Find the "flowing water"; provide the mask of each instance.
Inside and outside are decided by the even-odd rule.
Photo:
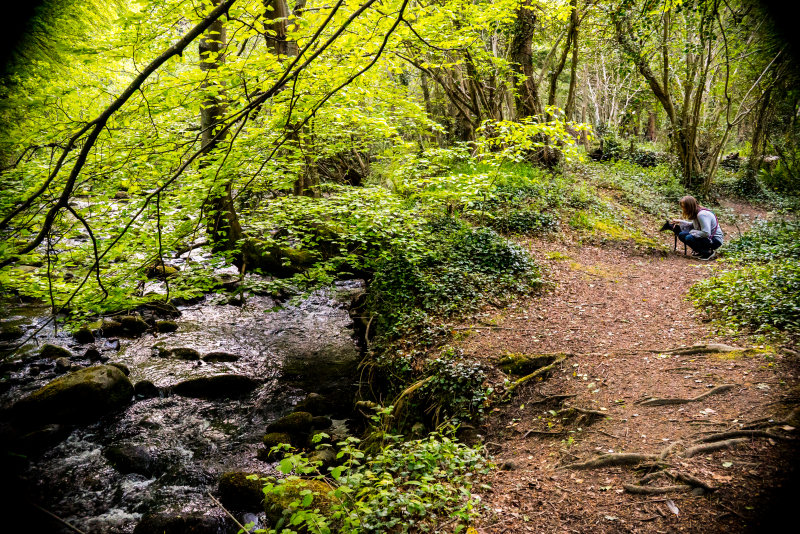
[[[20,463],[20,484],[30,493],[25,498],[87,533],[130,533],[145,513],[196,514],[220,532],[229,532],[232,524],[207,494],[215,490],[220,473],[233,470],[270,474],[274,466],[256,457],[267,424],[290,410],[310,392],[323,389],[340,391],[353,385],[354,373],[336,374],[358,360],[360,353],[349,312],[350,304],[364,290],[363,281],[340,282],[333,290],[316,292],[293,305],[281,305],[267,296],[254,296],[234,305],[214,295],[198,303],[182,307],[177,331],[167,334],[147,333],[136,339],[96,340],[102,359],[128,367],[132,384],[147,380],[159,389],[152,398],[137,397],[127,408],[89,425],[53,430],[58,443]],[[9,408],[16,400],[60,375],[53,362],[38,358],[35,344],[30,342],[18,360],[5,364],[0,393],[0,407]],[[226,392],[193,398],[174,394],[172,388],[188,380],[223,375],[246,377],[256,386],[252,391]],[[93,364],[82,356],[88,346],[75,343],[71,338],[46,326],[37,336],[38,343],[52,343],[70,348],[72,365],[87,366]],[[45,318],[42,308],[20,307],[4,319],[32,332]],[[196,350],[193,357],[217,353],[217,358],[185,359],[169,355],[173,348]],[[255,512],[238,520],[264,520]],[[313,375],[304,376],[304,370],[314,370]]]

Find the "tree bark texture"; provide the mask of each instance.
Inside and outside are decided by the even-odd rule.
[[[221,126],[220,121],[227,111],[227,102],[223,82],[213,75],[224,63],[224,53],[227,41],[225,24],[221,18],[213,22],[203,35],[199,43],[200,69],[206,73],[207,77],[201,88],[205,95],[201,105],[200,115],[201,129],[201,142],[203,154],[209,154],[217,148],[225,136],[220,132]],[[231,250],[242,237],[242,231],[232,198],[232,184],[230,179],[223,178],[224,183],[215,183],[208,199],[207,230],[212,242],[212,250]],[[211,0],[212,5],[218,6],[221,0]]]
[[[531,6],[531,0],[522,0],[517,12],[517,19],[510,46],[509,57],[514,75],[514,82],[517,93],[515,99],[516,115],[518,119],[533,116],[539,115],[542,109],[535,83],[533,68],[532,41],[535,30],[536,17]]]

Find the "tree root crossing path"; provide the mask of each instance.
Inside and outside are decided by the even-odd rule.
[[[722,263],[697,261],[679,254],[655,254],[616,242],[581,243],[562,234],[556,239],[534,239],[524,243],[544,265],[554,287],[543,294],[488,313],[457,328],[458,342],[466,356],[494,365],[504,356],[562,355],[548,371],[523,382],[509,375],[509,401],[493,409],[479,433],[500,467],[490,475],[491,488],[481,494],[489,512],[476,528],[480,533],[555,532],[698,532],[709,533],[762,531],[790,513],[796,484],[799,392],[797,352],[752,337],[733,339],[718,335],[701,310],[695,310],[686,297],[689,286],[725,267]]]

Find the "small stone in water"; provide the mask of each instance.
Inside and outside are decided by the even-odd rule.
[[[69,370],[71,366],[71,363],[68,358],[62,357],[55,360],[55,370],[59,373],[63,373]]]

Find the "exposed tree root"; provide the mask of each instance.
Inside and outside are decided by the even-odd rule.
[[[575,423],[588,425],[592,423],[598,418],[604,418],[609,417],[608,413],[600,411],[576,407],[567,407],[560,410],[556,413],[556,417],[561,417],[563,423]]]
[[[630,484],[623,484],[623,488],[628,492],[633,494],[650,495],[656,495],[677,492],[684,492],[692,490],[692,486],[686,485],[678,485],[655,487]]]
[[[703,443],[715,442],[732,438],[747,437],[761,437],[782,440],[795,440],[793,437],[761,430],[734,430],[736,431],[731,431],[716,433],[699,439],[696,441]]]
[[[416,382],[410,386],[405,389],[397,398],[394,403],[393,415],[397,415],[400,411],[403,405],[404,399],[412,394],[417,390],[433,379],[433,376],[429,376]]]
[[[748,438],[738,438],[736,439],[732,439],[699,445],[692,447],[686,449],[680,456],[685,458],[689,458],[698,455],[726,448],[734,447],[750,441]]]
[[[557,436],[562,436],[569,433],[569,430],[557,431],[541,431],[532,429],[525,432],[523,439],[527,437],[532,434],[536,435]]]
[[[674,450],[680,446],[681,446],[681,442],[673,442],[662,450],[659,454],[659,459],[663,460],[673,453]]]
[[[684,473],[671,470],[666,470],[664,473],[675,480],[682,482],[691,486],[701,488],[709,492],[715,491],[716,487],[712,486],[701,480],[691,475]]]
[[[561,467],[564,469],[590,469],[604,467],[637,465],[649,462],[654,462],[658,463],[661,460],[658,455],[633,453],[610,453],[601,455],[591,460],[583,462],[568,464]]]
[[[553,362],[545,366],[538,369],[532,373],[517,380],[510,385],[507,390],[508,395],[512,394],[515,389],[526,382],[543,375],[553,369],[557,365],[562,362],[567,358],[568,354],[559,354]]]
[[[740,347],[736,347],[724,344],[712,343],[708,344],[701,344],[685,347],[680,347],[673,349],[657,351],[664,354],[681,355],[690,355],[712,353],[721,353],[739,351],[746,351],[750,349]]]
[[[716,488],[697,478],[691,475],[669,469],[664,469],[666,470],[657,471],[644,476],[639,480],[638,485],[643,485],[655,479],[662,477],[667,477],[679,482],[683,482],[683,483],[693,487],[701,488],[706,491],[711,492],[716,490]]]
[[[733,388],[737,384],[727,384],[718,386],[704,393],[693,398],[683,399],[685,398],[662,398],[652,397],[636,402],[642,406],[652,406],[675,405],[685,404],[699,401],[709,396],[725,392]]]

